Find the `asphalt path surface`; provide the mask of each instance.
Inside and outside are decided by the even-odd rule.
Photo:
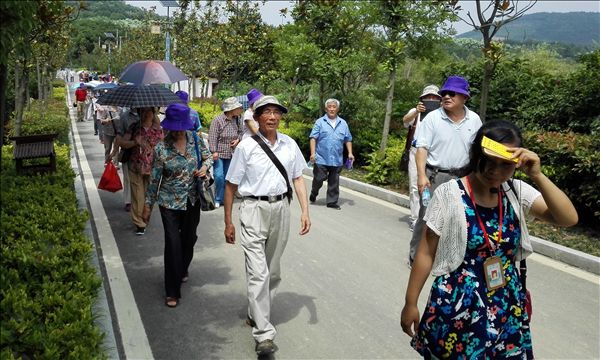
[[[406,264],[411,233],[408,227],[409,210],[350,190],[342,189],[340,199],[341,211],[325,208],[323,187],[315,204],[309,206],[312,229],[305,237],[298,235],[300,220],[297,199],[292,204],[290,238],[282,260],[282,282],[272,310],[272,319],[278,332],[275,342],[279,349],[272,358],[287,359],[413,359],[419,356],[409,345],[409,337],[402,332],[399,319],[410,269]],[[145,235],[136,237],[129,213],[124,211],[122,192],[110,193],[96,189],[103,170],[103,146],[93,134],[93,122],[74,123],[73,137],[100,262],[117,341],[117,352],[122,359],[256,359],[250,328],[244,324],[246,313],[246,297],[244,259],[240,245],[226,245],[223,234],[223,208],[202,213],[189,281],[182,286],[182,299],[176,309],[167,308],[164,303],[163,262],[163,231],[159,211],[155,209]],[[533,255],[528,262],[528,285],[533,295],[534,311],[532,325],[534,352],[538,359],[600,359],[600,277],[539,255]],[[420,296],[421,309],[428,295],[431,278]],[[234,224],[237,219],[238,207],[234,204]]]

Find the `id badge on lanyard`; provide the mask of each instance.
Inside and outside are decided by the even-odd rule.
[[[473,205],[475,214],[482,230],[483,231],[486,244],[490,250],[491,256],[485,260],[483,267],[486,283],[488,290],[494,290],[506,286],[506,281],[503,270],[501,257],[495,256],[495,250],[490,240],[484,224],[477,211],[476,205],[469,178],[465,177],[469,192],[470,197]],[[503,213],[501,193],[499,190],[498,195],[499,218],[498,222],[499,226],[498,233],[498,244],[502,238]]]

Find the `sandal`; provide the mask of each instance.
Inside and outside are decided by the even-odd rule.
[[[178,299],[174,297],[166,297],[165,303],[167,307],[174,308],[178,305]]]

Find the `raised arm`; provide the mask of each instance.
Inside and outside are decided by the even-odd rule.
[[[560,189],[546,176],[541,171],[540,159],[538,155],[532,151],[524,148],[511,148],[510,151],[514,151],[513,156],[519,158],[517,167],[524,171],[527,175],[536,185],[542,196],[535,200],[530,210],[530,214],[537,218],[552,224],[563,226],[574,226],[578,221],[578,214],[573,204],[564,192]]]

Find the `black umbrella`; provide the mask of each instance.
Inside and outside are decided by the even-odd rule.
[[[147,60],[145,61],[141,61],[130,64],[121,74],[119,78],[119,82],[127,82],[135,84],[169,84],[181,81],[188,80],[188,77],[180,70],[171,63],[167,61]]]
[[[122,107],[138,108],[149,107],[158,107],[167,106],[173,103],[181,102],[180,98],[171,91],[163,86],[149,85],[124,85],[110,90],[99,97],[97,103],[101,105],[112,105]]]

